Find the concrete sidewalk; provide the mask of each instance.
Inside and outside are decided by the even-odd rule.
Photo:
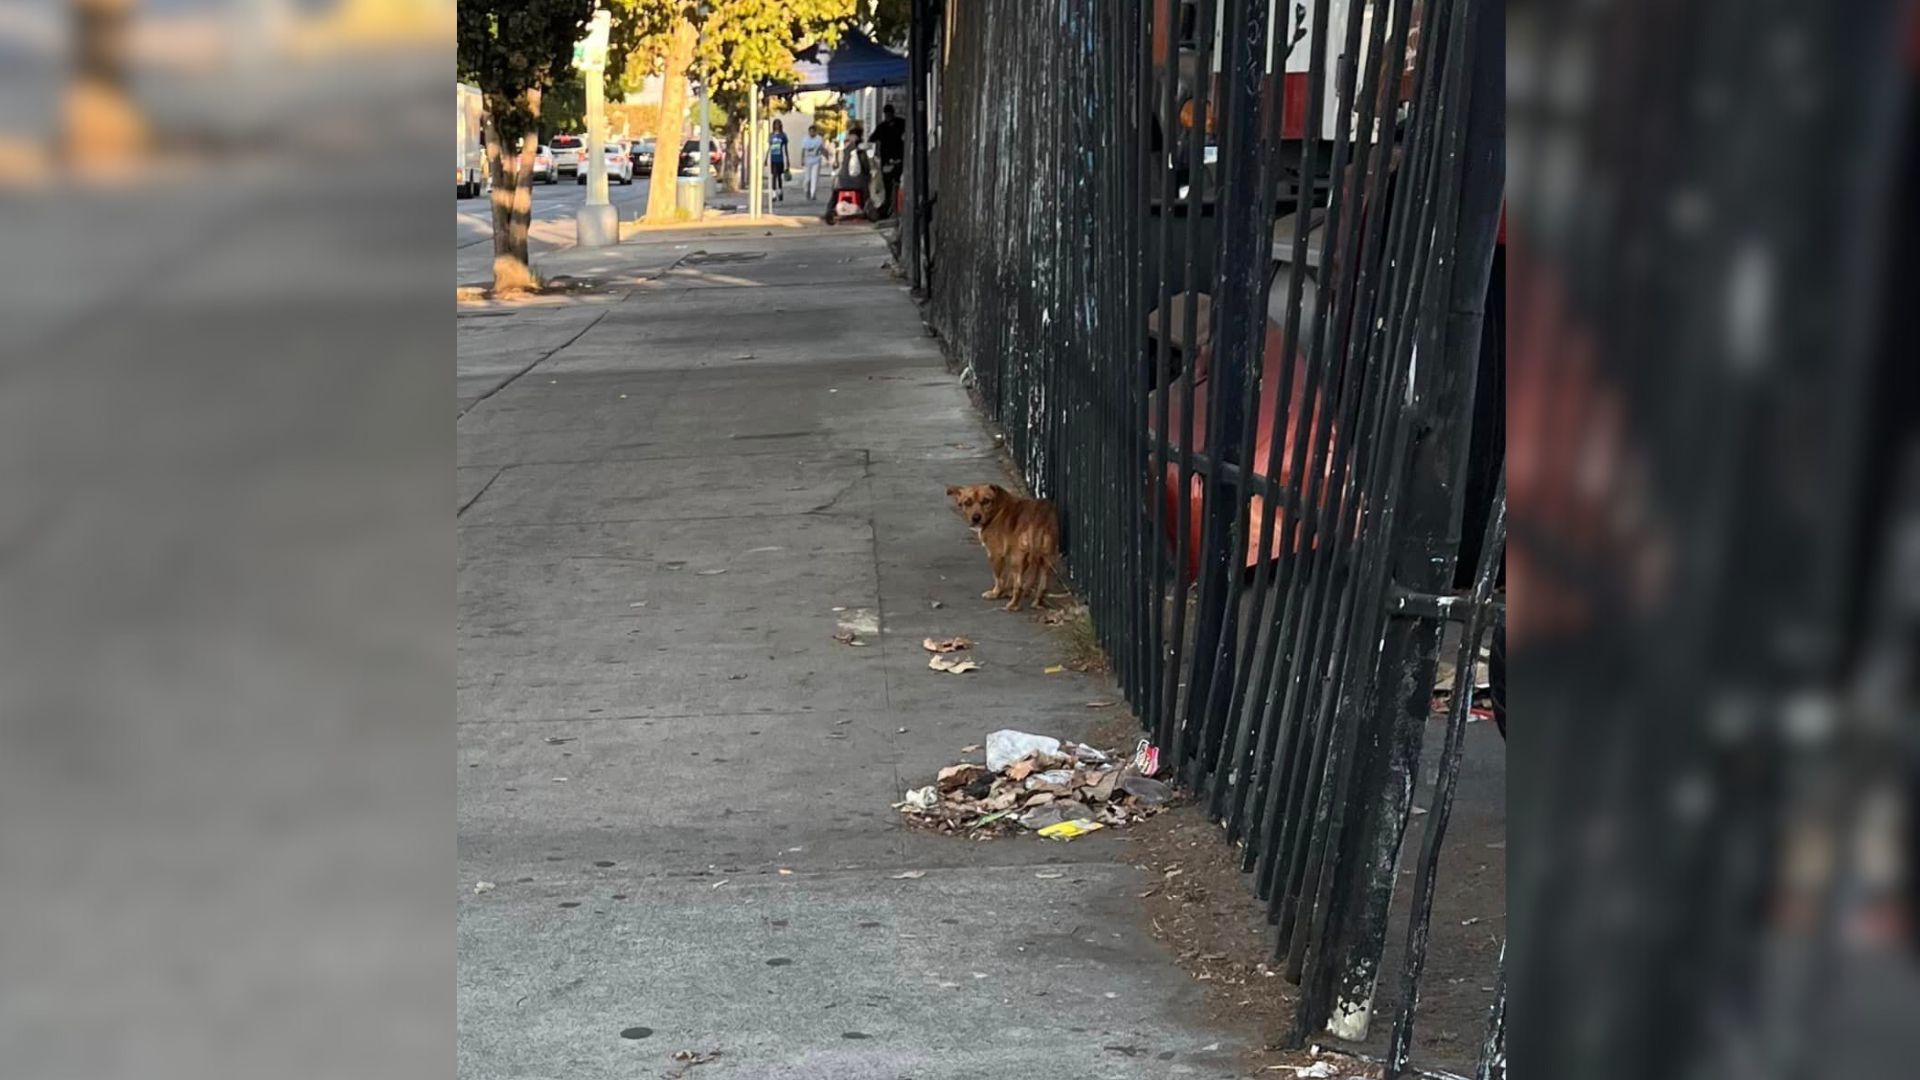
[[[1239,1036],[1200,1023],[1200,992],[1143,927],[1135,896],[1150,884],[1111,831],[1066,844],[1021,837],[978,843],[905,829],[888,805],[999,726],[1078,737],[1110,689],[1085,675],[1043,673],[1061,654],[1046,626],[978,598],[988,579],[980,548],[946,506],[944,485],[1000,478],[991,443],[868,228],[657,234],[603,253],[609,286],[588,296],[460,308],[459,1055],[461,1077],[648,1077],[679,1074],[674,1051],[721,1052],[688,1074],[700,1080],[1234,1076]],[[983,670],[961,678],[927,670],[922,636],[974,637]],[[836,642],[838,623],[867,614],[880,625],[864,649]]]

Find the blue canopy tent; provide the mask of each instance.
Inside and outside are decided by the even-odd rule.
[[[876,44],[857,30],[849,29],[843,33],[837,45],[814,44],[795,54],[796,80],[790,85],[779,89],[795,92],[819,90],[849,91],[870,87],[905,86],[909,76],[908,58]]]

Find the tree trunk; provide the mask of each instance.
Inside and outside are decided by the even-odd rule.
[[[508,138],[497,128],[490,113],[486,119],[488,168],[492,186],[491,199],[493,234],[493,291],[496,295],[535,289],[540,284],[531,267],[528,249],[532,198],[532,169],[538,149],[533,129],[519,137],[520,149],[511,156],[506,149]],[[528,91],[528,104],[531,115],[539,116],[539,91]]]
[[[726,132],[727,144],[723,156],[722,175],[725,189],[730,192],[740,192],[746,189],[744,151],[745,140],[742,135],[746,121],[741,116],[730,116]]]
[[[73,0],[72,4],[73,66],[63,105],[63,125],[59,147],[67,164],[83,170],[123,171],[145,151],[148,133],[146,121],[130,91],[129,43],[134,14],[134,0]]]
[[[659,132],[656,138],[655,166],[650,181],[645,221],[662,225],[677,220],[676,186],[681,148],[685,141],[683,123],[688,104],[688,73],[696,43],[696,29],[689,20],[681,19],[676,24],[668,48],[664,67]],[[706,168],[706,161],[699,161],[699,167]]]

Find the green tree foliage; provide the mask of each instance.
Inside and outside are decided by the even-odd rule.
[[[542,94],[569,76],[573,43],[580,38],[595,6],[594,0],[457,0],[457,63],[460,76],[481,88],[490,122],[498,134],[511,142],[536,129]]]
[[[714,89],[743,91],[755,83],[784,81],[793,75],[793,50],[815,40],[837,41],[841,30],[855,16],[856,0],[710,0],[696,55],[696,70],[711,73]]]
[[[876,43],[897,49],[906,49],[911,18],[912,0],[867,0],[870,4],[869,35]]]

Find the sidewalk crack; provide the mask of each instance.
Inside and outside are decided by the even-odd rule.
[[[603,308],[599,313],[577,332],[556,347],[538,356],[532,361],[501,383],[479,396],[469,405],[458,413],[456,419],[463,417],[493,396],[504,390],[543,362],[569,347],[595,326],[605,317],[609,309]]]
[[[460,517],[479,500],[511,465],[503,465],[496,469],[479,491],[458,507],[456,514],[456,519]]]
[[[864,474],[851,481],[824,503],[804,511],[803,515],[814,515],[827,513],[835,508],[837,504],[861,484],[870,482],[870,477]]]

